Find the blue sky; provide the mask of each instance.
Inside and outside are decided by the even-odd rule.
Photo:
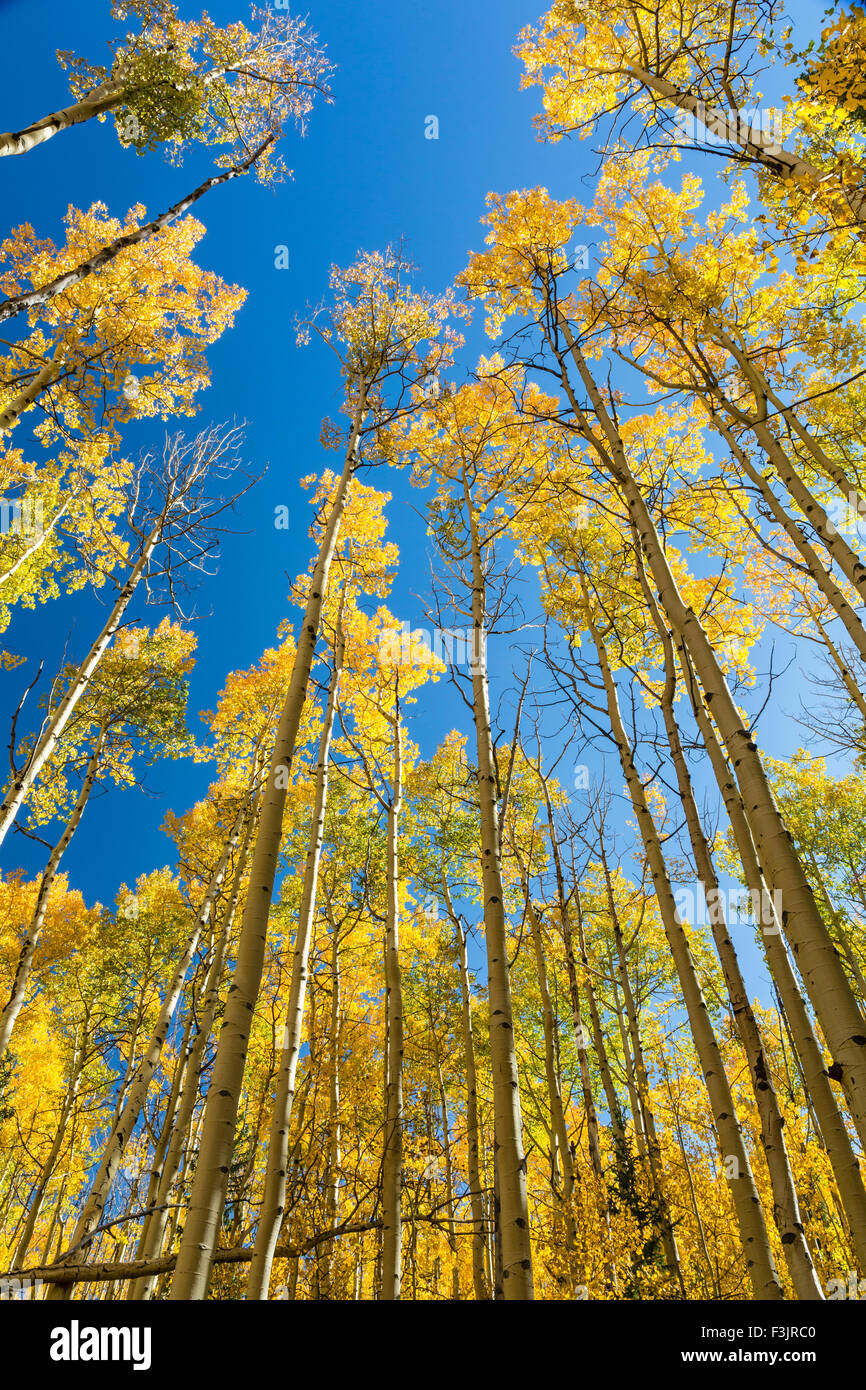
[[[429,290],[444,290],[483,238],[479,223],[486,193],[542,184],[556,197],[591,198],[595,162],[588,143],[540,144],[531,125],[539,91],[519,91],[520,66],[512,51],[518,31],[538,18],[542,0],[374,0],[311,0],[306,12],[334,62],[333,104],[314,109],[305,140],[290,134],[284,152],[295,178],[270,192],[248,180],[215,190],[195,209],[208,230],[196,253],[199,263],[246,288],[249,296],[234,328],[209,352],[214,384],[201,398],[200,424],[235,418],[248,421],[246,455],[254,472],[268,465],[266,477],[244,498],[223,547],[218,574],[201,587],[198,662],[192,678],[190,713],[212,707],[229,670],[254,664],[288,614],[288,580],[309,564],[308,507],[296,480],[334,463],[317,444],[321,420],[338,409],[340,385],[332,360],[321,347],[295,347],[294,317],[326,294],[329,266],[401,238]],[[142,157],[120,148],[110,123],[89,122],[20,158],[3,160],[4,228],[30,220],[38,235],[60,238],[65,208],[103,201],[119,217],[138,201],[153,215],[200,182],[212,165],[206,150],[192,149],[181,169],[169,167],[157,153]],[[167,807],[181,813],[205,792],[211,774],[208,766],[169,762],[147,772],[148,792],[110,793],[93,802],[63,865],[88,900],[112,901],[120,883],[169,860],[172,847],[158,829]],[[96,62],[107,56],[105,41],[115,31],[106,0],[0,0],[0,30],[7,62],[0,97],[0,129],[15,129],[65,103],[68,89],[54,50],[70,48]],[[78,595],[34,612],[18,611],[5,640],[11,649],[57,670],[65,643],[80,657],[103,619],[97,600]],[[424,528],[414,511],[423,501],[402,476],[375,472],[364,479],[395,494],[388,515],[404,559],[389,605],[414,626],[425,626],[420,595],[427,587]],[[410,731],[427,754],[454,724],[466,729],[465,707],[439,684],[415,706]],[[4,865],[39,870],[45,853],[14,836],[6,841]],[[217,23],[249,17],[240,0],[214,0],[207,9]],[[24,680],[21,670],[3,677],[4,708],[13,709]],[[155,439],[151,425],[129,429],[124,446],[132,452]],[[467,370],[489,345],[476,326],[462,364]],[[797,733],[764,726],[764,739],[777,754]],[[494,670],[494,699],[510,681],[507,662]],[[290,530],[274,529],[274,511],[281,504],[290,508]],[[34,414],[19,425],[14,442],[26,449]],[[781,686],[785,708],[796,707],[796,691],[790,678]],[[289,269],[274,268],[279,246],[289,248]],[[425,121],[438,117],[438,140],[425,139]],[[201,11],[189,0],[181,0],[181,13],[193,18]],[[700,162],[705,180],[714,178],[715,162]]]

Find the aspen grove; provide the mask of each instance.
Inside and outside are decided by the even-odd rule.
[[[222,26],[183,0],[113,0],[108,64],[63,51],[55,111],[21,110],[0,141],[0,176],[87,137],[132,151],[131,166],[175,191],[158,206],[104,200],[56,210],[62,236],[21,221],[0,242],[0,621],[8,755],[0,806],[0,1280],[31,1280],[43,1300],[826,1300],[866,1271],[866,135],[866,9],[839,6],[812,31],[771,0],[558,0],[514,35],[513,77],[547,160],[590,169],[562,199],[537,184],[487,194],[450,283],[431,285],[411,254],[412,226],[332,266],[314,301],[254,305],[273,342],[231,364],[276,388],[293,447],[263,459],[232,399],[208,389],[249,304],[204,237],[210,209],[235,207],[236,266],[255,256],[257,207],[303,206],[306,163],[288,180],[298,150],[315,163],[317,126],[340,101],[341,67],[306,21],[275,5]],[[238,513],[273,531],[272,481],[306,557],[297,573],[262,558],[236,574]],[[251,617],[199,715],[197,662],[221,652],[215,584],[239,584]],[[313,354],[329,414],[318,440],[297,438],[291,371],[276,379],[276,356]],[[160,834],[133,860],[123,810],[138,796]],[[39,648],[52,608],[64,633],[60,660]],[[259,645],[253,610],[266,601],[283,615]],[[81,871],[90,856],[111,888],[99,901]],[[355,209],[335,193],[332,216],[351,226]]]

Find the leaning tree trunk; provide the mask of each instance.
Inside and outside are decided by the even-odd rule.
[[[823,471],[860,515],[866,514],[866,500],[859,484],[850,478],[838,462],[830,457],[812,433],[801,421],[792,407],[785,405],[755,363],[726,335],[717,332],[717,339],[731,354],[748,377],[756,398],[760,400],[766,412],[766,402],[783,419],[811,455],[819,472]]]
[[[786,950],[780,922],[762,873],[738,789],[686,658],[682,669],[692,708],[728,815],[748,888],[761,918],[761,935],[768,966],[780,997],[803,1072],[805,1086],[815,1112],[818,1128],[833,1170],[857,1258],[866,1270],[866,1189],[845,1121],[840,1113],[821,1050]]]
[[[604,434],[607,448],[586,425],[587,434],[605,470],[624,496],[678,650],[687,652],[735,769],[749,826],[766,876],[783,895],[783,924],[848,1098],[852,1117],[862,1144],[866,1145],[866,1021],[859,1009],[838,952],[822,918],[798,855],[780,814],[754,740],[735,703],[717,655],[695,612],[682,599],[643,494],[630,468],[620,435],[564,317],[558,321]],[[577,419],[586,421],[568,379],[562,348],[555,342],[565,387]]]
[[[159,86],[167,86],[169,90],[166,95],[174,96],[178,88],[170,81],[131,84],[120,77],[109,77],[84,95],[80,100],[47,115],[17,131],[0,134],[0,157],[25,154],[62,131],[95,118],[99,118],[129,103],[134,97],[146,94],[156,98]],[[205,87],[224,75],[225,69],[213,67],[202,75]]]
[[[286,795],[331,566],[348,497],[349,485],[357,464],[357,449],[365,408],[365,390],[362,386],[344,463],[313,573],[290,683],[277,731],[262,806],[237,954],[235,971],[227,1002],[203,1118],[201,1142],[179,1256],[171,1288],[171,1300],[203,1299],[206,1294],[225,1198],[252,1020],[261,985],[269,912],[279,858]]]
[[[732,1161],[733,1170],[728,1176],[740,1237],[756,1299],[780,1300],[785,1298],[774,1261],[763,1213],[720,1051],[683,927],[676,909],[673,890],[654,821],[620,713],[618,695],[603,641],[591,616],[586,595],[586,619],[595,645],[604,683],[612,732],[640,830],[665,930],[680,985],[699,1062],[703,1073],[722,1158],[726,1165]]]
[[[80,100],[46,116],[17,131],[0,134],[0,157],[18,155],[25,153],[48,140],[61,131],[112,111],[128,100],[129,94],[122,81],[117,79],[102,83]]]
[[[861,601],[866,601],[866,566],[828,517],[824,508],[806,486],[792,461],[784,450],[770,427],[765,422],[751,422],[750,427],[789,495],[814,528],[822,544],[860,597]]]
[[[516,843],[512,836],[511,845],[518,867],[534,951],[541,1004],[542,1024],[544,1043],[544,1064],[552,1133],[559,1150],[563,1181],[561,1192],[556,1192],[564,1219],[566,1247],[572,1257],[577,1245],[577,1233],[573,1209],[573,1199],[575,1180],[574,1159],[569,1137],[556,1062],[557,1052],[556,1021],[550,993],[546,959],[540,918],[531,898],[527,872]],[[568,1296],[574,1297],[573,1287]]]
[[[83,1047],[79,1047],[77,1037],[74,1045],[70,1076],[50,1152],[42,1166],[36,1186],[31,1196],[26,1221],[17,1243],[11,1265],[12,1270],[23,1268],[45,1195],[61,1151],[67,1139],[66,1128],[77,1098],[84,1067]]]
[[[339,1225],[340,1197],[340,1171],[342,1158],[341,1093],[340,1075],[342,1006],[340,946],[340,927],[331,919],[332,936],[331,945],[331,994],[329,1028],[330,1040],[330,1062],[329,1066],[327,1148],[325,1179],[325,1199],[326,1229],[333,1230]],[[335,1298],[334,1251],[332,1243],[322,1243],[317,1252],[317,1276],[321,1297],[327,1300]]]
[[[128,1087],[122,1110],[111,1131],[86,1201],[76,1225],[65,1260],[89,1243],[101,1219],[113,1182],[142,1111],[150,1084],[158,1066],[162,1051],[186,978],[204,929],[209,921],[231,854],[240,834],[247,808],[245,803],[237,814],[230,834],[211,877],[193,928],[164,998],[145,1052]],[[69,1299],[74,1285],[54,1285],[49,1294],[50,1299]]]
[[[150,1231],[157,1212],[159,1187],[171,1138],[174,1132],[178,1107],[187,1075],[192,1050],[190,1040],[197,1010],[190,1007],[185,1021],[183,1035],[179,1046],[170,1089],[160,1127],[148,1168],[148,1184],[144,1204],[145,1215],[138,1238],[135,1258],[140,1259],[147,1248]],[[129,1302],[138,1298],[137,1286],[142,1281],[132,1280],[129,1285],[125,1297]],[[215,948],[211,940],[211,952]]]
[[[619,979],[626,1011],[627,1029],[634,1061],[635,1085],[638,1101],[635,1111],[636,1126],[642,1120],[645,1137],[648,1174],[656,1199],[659,1226],[668,1269],[683,1298],[686,1294],[679,1251],[664,1180],[663,1161],[653,1112],[650,1103],[650,1086],[641,1037],[638,1010],[629,976],[625,945],[620,924],[604,841],[600,833],[600,850],[606,895],[616,953],[616,973]]]
[[[199,1084],[206,1051],[210,1040],[219,1000],[219,988],[256,819],[255,797],[258,780],[258,764],[255,762],[250,805],[244,835],[234,871],[232,888],[221,927],[212,945],[210,965],[200,1002],[197,1032],[187,1059],[180,1096],[167,1148],[158,1172],[159,1180],[152,1211],[143,1224],[136,1258],[147,1260],[157,1258],[161,1252],[166,1231],[173,1215],[172,1204],[178,1189],[178,1178],[182,1165],[184,1143],[191,1126],[199,1092]],[[128,1295],[131,1300],[149,1300],[153,1298],[157,1281],[156,1276],[148,1276],[132,1282]]]
[[[855,189],[847,189],[841,181],[835,189],[829,184],[827,173],[793,152],[786,149],[771,135],[745,121],[735,111],[733,123],[729,112],[710,107],[691,93],[677,87],[661,74],[649,71],[639,62],[630,62],[622,71],[670,104],[696,119],[714,134],[736,146],[748,160],[769,171],[774,177],[797,184],[809,192],[811,199],[822,198],[835,216],[841,216],[843,226],[848,225],[859,238],[866,238],[866,197]]]
[[[817,609],[810,604],[808,599],[804,599],[804,606],[822,641],[841,679],[847,695],[866,726],[866,697],[855,681],[850,667],[842,651],[838,648],[818,615]]]
[[[711,929],[739,1037],[749,1065],[750,1080],[761,1125],[761,1137],[773,1194],[773,1211],[787,1266],[798,1300],[823,1300],[823,1293],[806,1240],[796,1187],[783,1132],[784,1122],[761,1033],[750,1002],[735,949],[729,936],[717,874],[701,822],[674,712],[676,681],[673,646],[646,580],[638,549],[638,566],[642,587],[663,646],[665,682],[661,697],[661,709],[696,868],[706,900]]]
[[[593,1095],[587,1048],[587,1039],[583,1024],[572,935],[565,890],[565,879],[555,827],[552,804],[546,782],[542,776],[541,782],[546,812],[550,847],[554,865],[557,894],[557,913],[564,947],[574,1034],[578,1057],[578,1065],[591,1160],[596,1178],[602,1179],[602,1165],[597,1114]]]
[[[102,727],[92,752],[75,806],[68,822],[50,855],[42,876],[32,919],[21,947],[9,999],[0,1015],[0,1059],[5,1054],[19,1014],[24,1002],[31,973],[33,959],[37,948],[49,903],[50,893],[63,855],[78,827],[97,775],[105,738],[105,728]]]
[[[343,655],[343,641],[338,638],[317,755],[313,817],[294,947],[293,964],[280,1064],[269,1135],[263,1196],[246,1290],[246,1300],[267,1300],[271,1269],[284,1212],[288,1169],[288,1150],[298,1062],[302,1040],[310,948],[316,908],[319,867],[324,838],[328,790],[331,739],[337,706]]]
[[[842,623],[862,658],[866,661],[866,629],[831,573],[826,567],[794,518],[790,516],[774,493],[767,480],[754,466],[731,432],[712,412],[710,418],[730,449],[748,479],[757,490],[774,518],[788,536],[815,584]]]
[[[14,776],[0,808],[0,845],[10,829],[20,808],[46,762],[55,750],[62,734],[105,652],[112,640],[143,576],[162,533],[164,518],[160,517],[148,535],[138,559],[122,588],[107,620],[85,659],[79,666],[69,687],[51,718],[46,723],[22,768]]]
[[[219,174],[208,178],[182,199],[152,220],[104,245],[90,257],[41,286],[0,301],[0,324],[22,312],[43,305],[103,268],[129,247],[150,239],[183,215],[210,190],[246,172],[276,137],[271,136],[246,158]]]

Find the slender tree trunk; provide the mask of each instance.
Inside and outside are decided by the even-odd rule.
[[[850,502],[861,515],[866,513],[866,500],[858,484],[851,480],[837,461],[829,456],[812,433],[801,421],[793,408],[785,405],[753,360],[726,335],[720,333],[719,340],[731,353],[748,377],[756,398],[760,403],[766,416],[767,402],[787,424],[811,455],[819,471],[823,471],[833,482],[843,496]]]
[[[11,1039],[16,1022],[26,996],[33,961],[49,904],[50,894],[63,855],[78,827],[97,775],[105,739],[105,727],[100,732],[88,763],[84,779],[71,816],[50,855],[42,876],[32,919],[20,951],[9,999],[0,1015],[0,1059],[4,1055]]]
[[[198,1030],[192,1044],[185,1069],[178,1107],[164,1159],[159,1169],[159,1183],[153,1205],[155,1209],[143,1225],[137,1256],[142,1259],[155,1259],[161,1252],[165,1236],[177,1223],[177,1211],[171,1207],[179,1192],[178,1176],[182,1169],[184,1144],[191,1129],[205,1054],[211,1035],[219,999],[219,988],[256,819],[255,799],[258,782],[258,763],[254,768],[251,798],[243,840],[235,868],[231,893],[221,928],[214,942],[198,1020]],[[155,1275],[133,1280],[129,1297],[134,1300],[148,1300],[153,1298],[157,1280]]]
[[[104,82],[96,86],[78,101],[45,116],[18,131],[0,134],[0,157],[24,154],[66,129],[104,115],[128,103],[131,98],[151,89],[156,96],[160,85],[176,91],[172,83],[149,83],[132,87],[121,78],[109,78]],[[203,75],[204,84],[208,85],[224,74],[225,69],[213,67]]]
[[[132,231],[123,234],[104,246],[92,256],[43,285],[0,302],[0,324],[26,310],[41,306],[103,268],[125,250],[154,236],[183,215],[210,190],[245,173],[276,137],[271,136],[247,158],[216,176],[209,177],[190,193],[155,218]]]
[[[866,697],[855,681],[851,670],[842,653],[836,645],[818,616],[817,611],[806,599],[804,604],[811,620],[819,634],[840,676],[845,689],[855,708],[866,725]]]
[[[579,884],[575,880],[572,900],[575,905],[578,945],[591,1027],[592,1042],[610,1120],[614,1166],[619,1178],[620,1186],[624,1188],[626,1180],[626,1165],[629,1160],[628,1144],[618,1096],[613,1079],[590,967],[583,923],[583,909]],[[586,1070],[585,1085],[591,1089],[591,1081],[589,1073],[588,1042],[581,1018],[576,972],[572,984],[569,970],[570,987],[574,989],[572,1007],[576,1009],[579,1029],[578,1040],[579,1067]],[[603,1217],[606,1230],[610,1234],[610,1200],[603,1170],[599,1143],[598,1162],[599,1166],[598,1175],[602,1182]],[[618,1294],[619,1284],[615,1260],[611,1258],[607,1263],[612,1291]]]
[[[556,1061],[556,1020],[550,994],[546,960],[540,919],[531,898],[527,872],[513,835],[511,845],[519,871],[534,950],[541,1005],[544,1046],[544,1060],[551,1128],[559,1151],[563,1182],[562,1191],[557,1194],[565,1221],[566,1244],[570,1253],[575,1251],[577,1233],[572,1206],[575,1180],[573,1154],[567,1127]]]
[[[194,1019],[194,1010],[190,1008],[184,1027],[183,1037],[179,1048],[170,1090],[158,1137],[150,1164],[144,1208],[148,1213],[143,1220],[137,1245],[135,1258],[142,1258],[148,1247],[150,1234],[157,1207],[160,1183],[171,1138],[174,1132],[178,1106],[190,1060],[190,1040]],[[137,1287],[140,1281],[132,1280],[125,1296],[130,1302],[141,1297]]]
[[[341,1035],[341,980],[339,927],[332,921],[331,964],[331,996],[329,1030],[330,1044],[330,1059],[328,1085],[327,1159],[325,1181],[326,1229],[335,1229],[339,1222],[341,1148],[342,1131],[340,1115],[341,1096],[340,1077]],[[334,1280],[333,1276],[334,1250],[332,1245],[323,1243],[317,1250],[320,1257],[320,1285],[323,1291],[322,1296],[327,1299],[334,1298]]]
[[[681,988],[698,1057],[705,1080],[722,1157],[734,1169],[728,1178],[746,1262],[756,1298],[774,1300],[784,1297],[775,1265],[759,1198],[722,1059],[687,940],[676,909],[673,892],[657,832],[620,714],[618,696],[602,639],[592,619],[587,601],[587,622],[596,648],[604,682],[612,730],[649,863],[663,922]]]
[[[451,1298],[455,1301],[460,1301],[460,1286],[457,1237],[455,1217],[454,1176],[451,1139],[447,1097],[439,1044],[435,1031],[431,1009],[429,1018],[431,1040],[434,1053],[445,1164],[445,1177],[446,1199],[445,1213],[447,1237],[452,1256]]]
[[[627,1150],[627,1138],[620,1100],[613,1079],[594,985],[592,979],[583,920],[583,905],[578,886],[575,893],[576,915],[581,962],[585,978],[585,986],[592,1030],[593,1041],[613,1135],[615,1152],[618,1157]]]
[[[768,424],[758,421],[751,423],[750,427],[790,496],[816,531],[823,545],[862,600],[866,602],[866,566],[829,519],[824,508],[806,486],[798,471]]]
[[[42,547],[54,532],[62,517],[68,512],[73,497],[69,496],[57,509],[48,524],[41,527],[33,543],[20,551],[17,557],[7,570],[0,574],[0,586],[9,581]]]
[[[476,1061],[471,1010],[471,995],[465,934],[459,918],[453,907],[444,872],[442,880],[446,903],[453,926],[457,951],[461,990],[461,1009],[466,1095],[467,1157],[467,1175],[472,1223],[472,1254],[473,1286],[476,1301],[488,1301],[490,1297],[490,1275],[485,1227],[484,1201],[482,1189],[481,1158],[481,1143],[478,1110]]]
[[[861,1266],[866,1270],[866,1196],[860,1166],[835,1097],[821,1049],[787,953],[780,923],[764,878],[734,776],[728,767],[718,736],[703,703],[688,660],[683,657],[683,673],[695,717],[723,799],[743,867],[745,880],[761,918],[761,935],[767,962],[784,1010],[796,1052],[803,1069],[804,1088],[813,1105],[822,1139],[827,1151]]]
[[[582,1095],[587,1122],[587,1133],[593,1171],[598,1179],[602,1178],[602,1167],[598,1121],[592,1090],[586,1036],[583,1024],[571,928],[565,890],[565,880],[551,802],[546,781],[541,777],[539,773],[547,816],[548,832],[556,879],[558,916],[564,947],[573,1025],[577,1052]]]
[[[645,1138],[648,1173],[656,1199],[660,1231],[667,1265],[672,1279],[678,1286],[683,1299],[686,1293],[679,1252],[667,1195],[661,1150],[650,1100],[650,1084],[641,1040],[638,1010],[630,980],[625,946],[617,909],[605,846],[600,835],[601,860],[616,956],[615,970],[620,982],[626,1011],[627,1031],[633,1056],[638,1103],[636,1109],[636,1124],[642,1119]]]
[[[137,561],[121,589],[107,620],[85,659],[79,666],[65,694],[38,737],[24,765],[13,778],[0,809],[0,845],[10,829],[22,804],[45,764],[55,750],[62,734],[105,652],[112,640],[143,576],[162,533],[166,519],[161,515],[148,536]]]
[[[25,1224],[17,1244],[11,1266],[12,1270],[23,1268],[45,1195],[61,1151],[67,1139],[66,1128],[77,1098],[83,1070],[83,1051],[75,1040],[70,1076],[60,1114],[54,1139],[48,1156],[42,1166],[37,1184],[31,1196]]]
[[[701,823],[674,710],[676,691],[676,669],[672,639],[667,631],[649,585],[641,557],[639,539],[635,533],[635,554],[641,586],[662,645],[665,679],[660,704],[697,872],[706,900],[712,933],[739,1037],[749,1065],[750,1078],[761,1125],[761,1136],[773,1193],[775,1218],[789,1272],[799,1300],[823,1300],[823,1294],[805,1236],[796,1188],[783,1133],[784,1122],[759,1026],[747,994],[738,959],[728,932],[717,875]]]
[[[839,943],[861,1001],[866,1000],[866,979],[851,945],[847,931],[840,919],[845,915],[834,906],[826,881],[813,853],[810,849],[804,855],[806,863],[816,883],[830,925]]]
[[[386,1094],[382,1180],[382,1204],[383,1238],[381,1299],[385,1301],[399,1300],[401,1293],[402,1208],[401,1201],[403,1135],[403,1009],[401,967],[399,951],[399,864],[398,853],[399,819],[402,801],[402,735],[399,701],[395,699],[393,768],[392,783],[387,825],[387,908],[385,950],[385,976],[388,1047],[388,1076]]]
[[[235,972],[219,1037],[212,1081],[206,1100],[201,1143],[183,1237],[171,1289],[172,1301],[205,1298],[224,1202],[252,1020],[260,988],[271,899],[278,864],[287,787],[306,695],[330,570],[347,501],[349,485],[357,464],[357,446],[366,406],[365,391],[362,387],[340,481],[336,490],[312,578],[290,683],[276,735],[263,802],[238,948]]]
[[[494,1280],[494,1301],[505,1301],[506,1295],[504,1291],[504,1274],[500,1188],[498,1159],[495,1139],[494,1135],[493,1158],[493,1188],[491,1194],[492,1217],[490,1222],[492,1239]]]
[[[331,741],[338,700],[339,685],[343,659],[343,639],[338,636],[317,755],[313,816],[294,948],[292,973],[278,1076],[269,1136],[264,1187],[253,1255],[249,1270],[246,1293],[247,1300],[267,1300],[271,1269],[285,1207],[289,1137],[296,1082],[297,1066],[302,1043],[304,1013],[309,967],[309,956],[316,910],[319,868],[325,832]]]
[[[486,579],[474,505],[464,472],[464,498],[471,535],[473,651],[472,676],[473,714],[476,736],[480,818],[481,861],[489,987],[490,1049],[494,1104],[494,1147],[499,1193],[503,1293],[506,1300],[531,1300],[533,1296],[532,1258],[517,1060],[515,1047],[501,863],[497,799],[497,778],[491,726],[486,660]]]
[[[68,1179],[68,1175],[64,1174],[58,1192],[51,1218],[43,1252],[42,1260],[43,1264],[49,1263],[51,1247],[55,1230],[58,1224],[60,1212],[64,1198]],[[60,1233],[57,1245],[58,1253],[62,1245],[62,1222],[60,1222]]]
[[[710,1278],[712,1297],[717,1301],[720,1297],[720,1288],[709,1250],[703,1221],[700,1212],[691,1171],[691,1160],[686,1151],[682,1129],[663,1051],[659,1059],[664,1072],[665,1082],[684,1170],[686,1174],[691,1206],[700,1240],[701,1249],[706,1262]]]
[[[752,126],[736,113],[732,121],[728,112],[709,107],[700,99],[676,86],[660,74],[648,71],[636,62],[631,62],[622,70],[655,93],[667,103],[695,118],[714,134],[740,149],[748,159],[766,169],[777,178],[791,181],[809,191],[813,198],[818,194],[842,221],[841,226],[850,225],[857,236],[866,237],[866,198],[855,189],[846,189],[840,180],[835,186],[826,172],[781,146],[774,136]]]
[[[129,93],[122,81],[115,79],[99,85],[79,101],[48,115],[16,132],[0,133],[0,157],[23,154],[48,140],[61,131],[114,110],[128,99]]]
[[[817,587],[837,615],[862,658],[866,661],[866,629],[831,573],[823,564],[815,549],[807,539],[798,523],[785,509],[762,474],[756,469],[731,432],[715,415],[711,415],[714,424],[738,461],[745,475],[759,493],[776,521],[788,536]]]
[[[558,321],[603,430],[608,448],[589,430],[595,452],[624,495],[677,648],[686,650],[709,703],[736,773],[758,856],[767,876],[783,895],[782,921],[846,1092],[860,1142],[866,1144],[866,1027],[838,953],[824,923],[792,841],[776,805],[756,744],[734,701],[716,653],[694,611],[682,599],[642,493],[630,469],[622,441],[566,321]],[[568,380],[561,348],[555,347],[563,372],[563,383],[577,418],[585,420]]]
[[[72,1238],[69,1254],[77,1253],[100,1222],[113,1182],[142,1111],[151,1081],[157,1069],[167,1034],[202,933],[210,918],[232,851],[237,843],[247,811],[245,803],[237,815],[231,832],[209,883],[193,929],[166,993],[145,1052],[131,1080],[121,1114],[112,1129]],[[55,1285],[48,1296],[52,1299],[69,1298],[73,1285]]]
[[[608,968],[611,981],[613,1008],[617,1023],[623,1055],[623,1066],[633,1121],[638,1154],[656,1192],[654,1175],[648,1152],[644,1119],[644,1112],[638,1089],[632,1050],[632,1037],[628,1028],[620,996],[621,992],[616,968],[614,964],[612,953],[608,953]]]

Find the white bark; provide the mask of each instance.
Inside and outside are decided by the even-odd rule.
[[[316,909],[319,867],[324,839],[328,789],[331,740],[337,705],[343,654],[342,640],[337,640],[334,661],[318,749],[316,765],[314,804],[301,901],[294,945],[293,964],[279,1069],[268,1142],[264,1189],[246,1290],[246,1300],[267,1300],[273,1258],[284,1213],[288,1165],[288,1145],[295,1091],[297,1067],[303,1035],[303,1023],[309,967],[309,955]]]
[[[223,1209],[252,1020],[260,988],[270,905],[278,863],[286,795],[332,561],[347,501],[349,484],[357,464],[357,447],[367,399],[361,389],[342,474],[334,498],[312,578],[289,687],[275,737],[269,773],[263,797],[260,820],[238,948],[235,972],[228,998],[203,1119],[201,1144],[171,1294],[171,1300],[204,1299]]]

